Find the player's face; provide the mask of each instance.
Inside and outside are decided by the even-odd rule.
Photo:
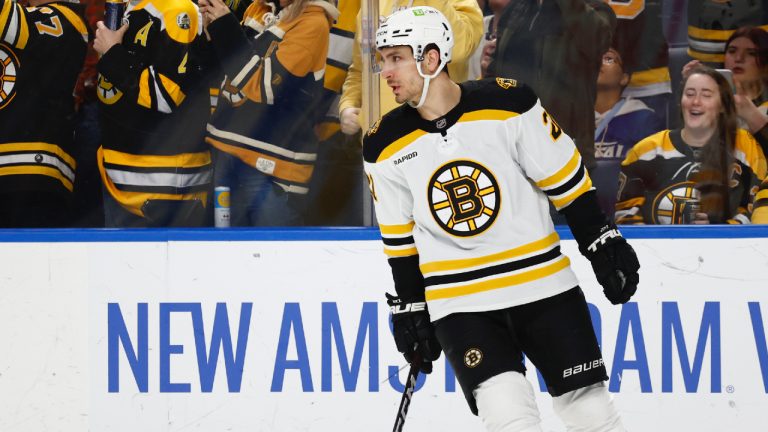
[[[681,102],[684,122],[686,128],[715,128],[717,125],[717,118],[722,109],[718,85],[714,79],[706,75],[700,74],[693,74],[687,80],[684,88]]]
[[[738,37],[732,41],[726,50],[725,55],[725,68],[731,70],[733,74],[734,81],[739,82],[754,82],[760,79],[760,69],[757,58],[758,52],[758,48],[748,37]]]
[[[386,80],[387,84],[392,90],[398,105],[409,101],[413,101],[418,102],[421,95],[423,83],[423,78],[418,74],[417,67],[417,63],[414,58],[410,47],[406,46],[398,46],[394,47],[384,48],[380,49],[381,61],[381,77]]]
[[[624,76],[625,76],[622,65],[620,55],[614,49],[610,49],[603,55],[597,83],[598,87],[607,88],[622,87]]]

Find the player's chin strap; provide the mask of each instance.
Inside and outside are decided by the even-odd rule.
[[[421,66],[423,58],[417,62],[417,70],[420,76],[424,77],[424,82],[422,92],[418,104],[415,104],[411,101],[407,101],[408,105],[412,107],[417,109],[421,107],[425,102],[428,91],[430,80],[438,75],[442,70],[445,65],[442,61],[436,71],[431,75],[427,75],[422,72]]]

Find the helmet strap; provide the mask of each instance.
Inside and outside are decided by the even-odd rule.
[[[418,103],[416,105],[410,101],[407,102],[409,106],[417,109],[421,107],[425,102],[428,91],[430,80],[438,75],[442,70],[445,65],[445,63],[441,61],[441,63],[433,74],[429,75],[424,74],[421,68],[422,63],[419,61],[417,64],[417,70],[420,76],[424,77],[424,82],[422,92]]]

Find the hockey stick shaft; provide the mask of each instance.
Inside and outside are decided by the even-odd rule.
[[[412,396],[415,390],[418,377],[420,371],[421,363],[420,359],[416,358],[411,365],[408,375],[404,390],[402,395],[395,422],[393,432],[402,432],[408,410],[411,402]]]

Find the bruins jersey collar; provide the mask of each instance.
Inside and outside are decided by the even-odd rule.
[[[669,132],[669,138],[671,142],[675,149],[684,155],[693,159],[694,157],[694,152],[692,148],[682,139],[682,129],[674,129]]]
[[[461,84],[459,84],[461,92],[460,99],[456,106],[451,109],[445,115],[433,120],[427,120],[421,117],[417,110],[407,105],[403,105],[408,108],[417,119],[417,128],[429,133],[443,133],[448,129],[458,122],[458,120],[464,112],[465,98],[466,94],[465,87]]]

